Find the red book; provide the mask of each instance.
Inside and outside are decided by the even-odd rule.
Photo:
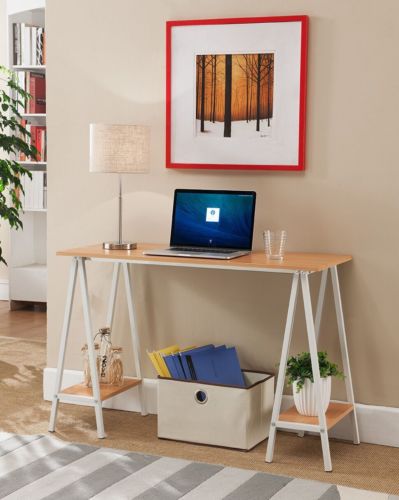
[[[29,95],[30,93],[30,72],[25,72],[25,90]],[[27,99],[24,100],[25,105],[24,108],[25,106],[24,112],[27,113],[29,112],[30,106],[29,102],[31,102]]]
[[[37,131],[38,127],[33,125],[32,124],[30,132],[31,134],[30,145],[37,148]],[[36,160],[38,159],[33,156],[32,156],[31,160]]]
[[[38,151],[36,158],[37,161],[42,161],[42,153],[41,155],[42,147],[42,128],[44,127],[37,127],[36,132],[36,147]]]
[[[29,92],[32,96],[29,102],[29,113],[37,114],[38,113],[46,113],[46,84],[45,75],[41,73],[30,72],[29,80],[30,88]]]
[[[26,159],[26,154],[21,151],[20,150],[19,157],[19,161],[25,161]],[[21,119],[21,126],[24,128],[26,128],[26,121],[25,119]],[[21,139],[25,141],[26,137],[21,132]]]
[[[46,127],[42,126],[38,126],[37,128],[36,126],[36,147],[38,151],[36,159],[38,161],[45,161],[45,139]]]

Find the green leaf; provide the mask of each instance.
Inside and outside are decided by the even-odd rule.
[[[21,179],[25,175],[32,179],[32,173],[15,160],[7,158],[7,156],[22,153],[28,158],[34,158],[38,154],[37,149],[29,144],[30,133],[21,124],[21,117],[18,106],[25,106],[31,96],[25,90],[20,87],[16,73],[0,65],[0,77],[5,80],[8,91],[0,89],[0,213],[0,219],[8,221],[10,227],[17,230],[24,228],[20,216],[22,205],[18,194],[23,191]],[[0,263],[7,264],[3,256],[2,249],[0,241]]]
[[[309,352],[304,352],[295,356],[291,356],[288,360],[286,370],[286,374],[288,378],[288,384],[291,385],[295,382],[297,382],[297,392],[300,392],[304,385],[306,378],[314,382],[311,360]],[[335,376],[342,379],[344,378],[344,374],[339,370],[337,364],[333,363],[328,360],[327,352],[324,351],[318,352],[318,356],[320,375],[323,378],[330,376]]]

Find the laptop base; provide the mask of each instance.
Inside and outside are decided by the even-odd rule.
[[[226,253],[221,253],[219,250],[218,253],[213,252],[210,250],[209,252],[181,251],[174,249],[160,249],[158,250],[148,250],[143,252],[144,255],[153,256],[176,257],[195,258],[212,259],[229,260],[240,257],[246,255],[250,253],[250,251],[237,251]]]

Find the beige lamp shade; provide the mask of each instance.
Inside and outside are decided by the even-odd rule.
[[[149,171],[149,144],[150,128],[142,125],[97,124],[90,124],[90,172],[113,173],[144,173]]]

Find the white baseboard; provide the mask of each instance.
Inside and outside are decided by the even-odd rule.
[[[361,442],[395,447],[399,447],[399,408],[358,404],[356,405]],[[104,402],[104,408],[110,408],[137,412],[141,410],[136,387]],[[143,386],[148,413],[157,414],[157,379],[143,379]],[[347,440],[352,440],[351,418],[345,418],[329,432],[329,436]],[[44,399],[50,401],[52,398],[56,372],[56,368],[44,368],[43,387]],[[82,371],[65,370],[63,380],[63,388],[79,383],[83,380]],[[283,396],[283,409],[293,406],[293,396]]]
[[[0,280],[0,300],[4,301],[8,301],[9,299],[9,281],[7,280]]]

